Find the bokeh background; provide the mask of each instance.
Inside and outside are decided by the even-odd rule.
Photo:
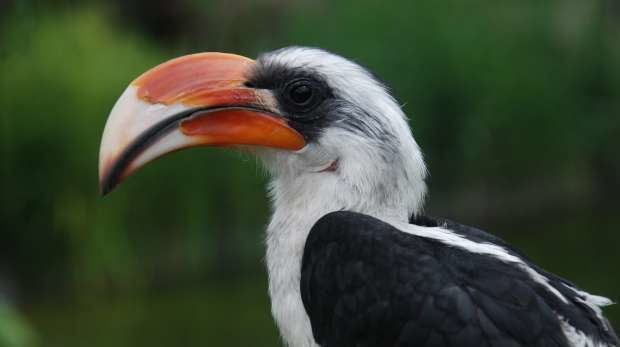
[[[302,0],[176,1],[158,0],[54,1],[0,0],[0,186],[1,190],[0,273],[0,347],[64,346],[280,346],[269,311],[262,242],[269,212],[264,186],[267,179],[254,160],[233,152],[210,149],[186,150],[149,165],[108,197],[100,198],[97,185],[97,159],[100,136],[109,110],[128,82],[146,69],[175,56],[200,51],[227,51],[251,56],[287,45],[319,46],[352,58],[370,68],[392,87],[410,118],[415,137],[424,149],[430,172],[427,212],[484,228],[510,241],[545,268],[566,277],[588,291],[620,300],[620,211],[620,2],[613,0],[502,1],[482,0],[402,0],[385,2],[370,0],[320,1]],[[620,308],[613,306],[605,311],[619,330]]]

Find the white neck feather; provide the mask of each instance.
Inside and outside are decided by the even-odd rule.
[[[401,149],[405,149],[387,162],[388,157],[376,150],[381,147],[374,143],[359,144],[359,138],[349,137],[346,132],[323,137],[322,148],[330,148],[326,141],[337,139],[339,146],[338,157],[318,148],[308,148],[296,153],[283,155],[277,152],[262,156],[268,167],[277,167],[269,186],[273,207],[273,214],[267,230],[267,251],[266,258],[269,276],[269,291],[272,302],[272,312],[287,346],[296,347],[315,346],[310,324],[301,300],[300,289],[300,269],[306,239],[310,230],[316,221],[329,212],[347,210],[368,214],[380,218],[406,222],[412,214],[419,212],[426,188],[424,181],[425,171],[421,154],[409,133],[410,142],[402,144]],[[319,172],[330,164],[337,159],[337,171]]]

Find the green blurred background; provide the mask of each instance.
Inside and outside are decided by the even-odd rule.
[[[209,149],[187,150],[150,165],[104,199],[98,195],[97,168],[99,139],[109,110],[129,82],[146,69],[175,56],[200,51],[227,51],[251,56],[290,44],[319,46],[352,58],[370,68],[391,86],[410,117],[415,136],[424,149],[431,174],[427,212],[484,228],[510,241],[545,268],[570,279],[588,291],[620,300],[620,215],[617,208],[620,191],[620,2],[613,0],[509,0],[381,1],[353,0],[335,2],[303,0],[228,1],[166,0],[51,1],[0,0],[0,176],[1,200],[0,263],[0,346],[280,346],[269,311],[262,241],[269,212],[264,186],[267,179],[253,159],[233,152]],[[620,309],[614,306],[605,311],[619,330]]]

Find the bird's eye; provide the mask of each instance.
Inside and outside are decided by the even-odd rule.
[[[313,91],[311,86],[304,82],[300,82],[293,86],[290,90],[290,97],[293,102],[300,105],[304,105],[310,101],[313,95]]]
[[[284,107],[288,110],[289,116],[297,119],[298,120],[310,120],[318,115],[313,113],[326,97],[323,85],[319,82],[309,78],[302,77],[294,80],[286,84],[282,90],[283,102]]]
[[[301,78],[293,81],[286,86],[286,93],[290,101],[298,107],[304,107],[302,108],[312,107],[316,100],[318,95],[317,87],[313,81],[305,78]]]

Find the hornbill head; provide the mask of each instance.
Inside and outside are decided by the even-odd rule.
[[[366,204],[371,196],[403,209],[403,214],[416,212],[425,192],[424,179],[426,172],[421,153],[411,134],[406,118],[395,100],[372,74],[352,61],[320,49],[299,47],[290,47],[264,54],[254,60],[237,55],[221,53],[200,53],[173,59],[146,72],[131,83],[114,106],[106,124],[101,144],[99,170],[101,192],[106,194],[125,178],[147,163],[169,152],[195,146],[241,147],[250,150],[263,160],[275,179],[298,184],[305,180],[306,188],[333,186],[332,191],[352,196],[347,205]]]

